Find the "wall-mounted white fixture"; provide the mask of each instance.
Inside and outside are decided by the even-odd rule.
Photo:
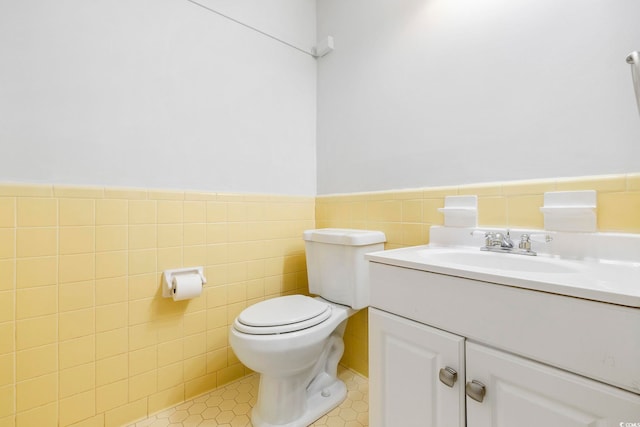
[[[445,206],[442,208],[438,208],[438,211],[444,214],[444,224],[448,227],[477,227],[477,221],[478,212],[477,205],[477,196],[473,195],[474,196],[445,196]]]
[[[640,51],[633,51],[626,57],[626,62],[631,65],[632,80],[633,82],[638,110],[640,114]]]
[[[162,288],[162,296],[168,298],[172,298],[176,301],[193,298],[200,295],[202,291],[202,285],[207,282],[203,272],[203,267],[188,267],[186,268],[170,269],[163,271]]]
[[[595,232],[597,227],[596,224],[596,191],[592,190],[584,191],[570,191],[550,192],[544,193],[544,206],[539,209],[544,215],[544,227],[546,230],[579,232]]]
[[[326,38],[318,42],[316,46],[312,48],[313,55],[317,58],[322,57],[334,50],[334,40],[332,36],[327,36]]]

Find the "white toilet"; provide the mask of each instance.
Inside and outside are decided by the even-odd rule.
[[[385,234],[377,231],[342,229],[305,230],[304,235],[310,293],[320,296],[315,298],[301,295],[283,296],[258,303],[245,309],[235,320],[230,332],[230,343],[237,356],[246,366],[260,374],[259,396],[252,412],[253,427],[305,427],[341,403],[346,398],[346,385],[337,378],[337,365],[344,351],[343,334],[349,317],[369,304],[368,262],[363,258],[366,253],[383,250]]]

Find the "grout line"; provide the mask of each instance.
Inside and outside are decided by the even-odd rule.
[[[60,396],[61,392],[60,387],[60,362],[59,353],[60,333],[60,286],[60,209],[60,198],[55,196],[55,192],[52,185],[52,197],[54,198],[56,205],[56,237],[58,249],[56,253],[57,262],[56,263],[57,270],[56,275],[56,281],[55,285],[57,289],[56,296],[56,330],[57,338],[55,343],[57,356],[56,364],[57,369],[56,373],[57,381],[57,387],[56,406],[58,421],[60,418],[60,403],[61,401]]]
[[[97,210],[98,208],[96,199],[93,199],[93,245],[94,265],[93,296],[94,318],[94,341],[93,345],[94,349],[93,359],[94,383],[93,389],[94,393],[94,413],[93,417],[97,416],[96,409],[98,407],[97,378],[97,348],[98,344],[96,327],[97,321],[96,299],[97,269]],[[103,197],[106,197],[106,192],[103,187]]]
[[[17,241],[18,207],[18,197],[14,197],[14,213],[14,222],[13,226],[14,232],[14,239],[13,276],[13,335],[13,349],[12,353],[13,365],[13,415],[14,423],[17,423]]]

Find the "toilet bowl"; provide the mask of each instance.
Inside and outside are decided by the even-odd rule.
[[[337,366],[344,352],[343,338],[348,318],[368,304],[368,265],[364,257],[365,253],[383,250],[384,234],[378,231],[339,229],[307,230],[304,235],[310,292],[319,296],[289,295],[262,301],[243,310],[233,323],[229,336],[230,344],[239,360],[249,368],[261,374],[257,401],[252,411],[251,421],[254,427],[305,427],[336,407],[346,398],[346,386],[337,376]]]
[[[298,295],[292,295],[265,301],[249,307],[274,314],[278,318],[271,322],[265,320],[261,326],[251,325],[251,315],[244,312],[235,320],[229,338],[237,357],[248,367],[261,374],[258,400],[252,411],[252,422],[255,427],[302,427],[308,425],[341,403],[346,396],[346,386],[337,377],[337,365],[344,352],[343,336],[348,318],[357,311],[322,299]],[[311,308],[310,318],[297,321],[294,315],[290,317],[290,323],[284,322],[289,309],[301,313],[300,307]],[[265,323],[284,323],[280,325],[269,325]],[[279,329],[287,332],[267,332]]]

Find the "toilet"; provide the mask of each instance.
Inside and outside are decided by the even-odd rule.
[[[239,360],[249,368],[261,374],[257,401],[252,411],[252,423],[254,427],[306,427],[333,409],[345,399],[347,392],[345,384],[337,378],[337,367],[344,351],[343,337],[348,318],[369,304],[368,264],[364,257],[366,253],[382,250],[386,239],[384,233],[377,231],[346,229],[320,229],[304,231],[309,288],[310,293],[318,296],[291,295],[279,297],[254,304],[240,313],[232,325],[229,336],[230,344]]]

